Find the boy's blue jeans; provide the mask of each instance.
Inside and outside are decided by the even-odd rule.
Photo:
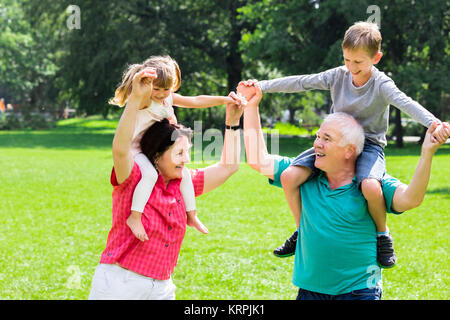
[[[314,292],[306,290],[300,288],[298,293],[297,300],[381,300],[382,292],[382,288],[378,287],[356,290],[348,293],[337,295],[331,295]]]

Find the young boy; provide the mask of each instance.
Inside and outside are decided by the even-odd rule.
[[[345,65],[316,74],[293,76],[256,82],[265,93],[280,92],[291,93],[314,89],[323,90],[330,90],[332,102],[330,113],[337,112],[347,112],[357,119],[364,129],[366,138],[363,152],[357,160],[356,179],[368,204],[368,208],[376,227],[378,260],[380,266],[387,268],[395,266],[396,257],[393,245],[393,240],[386,224],[386,209],[381,187],[382,178],[385,172],[385,160],[383,150],[387,143],[386,138],[389,116],[389,104],[393,105],[428,128],[434,120],[441,124],[435,132],[434,138],[439,141],[443,140],[442,123],[423,107],[400,91],[396,86],[393,80],[377,69],[374,65],[378,63],[382,57],[381,46],[382,37],[376,24],[365,22],[357,22],[346,31],[342,46]],[[301,201],[299,186],[303,183],[315,172],[314,163],[316,157],[326,157],[326,154],[314,154],[314,149],[309,149],[299,155],[282,175],[281,180],[287,201],[296,221],[298,230],[301,211]],[[274,250],[274,254],[279,257],[287,257],[294,254],[298,231],[297,231],[281,246]],[[247,86],[254,85],[256,81],[248,81],[242,83]]]

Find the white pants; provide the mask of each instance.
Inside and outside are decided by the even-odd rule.
[[[159,280],[144,276],[123,268],[114,264],[99,264],[96,269],[92,282],[89,300],[175,300],[175,291],[176,287],[173,283],[171,278],[167,280]]]

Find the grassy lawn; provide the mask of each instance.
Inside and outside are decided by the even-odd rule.
[[[71,119],[61,122],[57,128],[50,131],[20,131],[0,132],[0,185],[1,191],[0,222],[0,299],[87,299],[93,274],[105,245],[108,231],[111,225],[111,187],[109,180],[112,165],[111,142],[117,122],[110,120],[87,120]],[[220,188],[197,198],[198,215],[211,232],[207,236],[188,228],[173,278],[177,289],[177,299],[295,299],[297,290],[291,283],[293,258],[279,259],[270,253],[293,232],[294,223],[281,190],[270,186],[264,178],[249,167],[242,156],[241,169]],[[388,224],[394,237],[398,260],[397,267],[383,272],[384,299],[450,299],[450,278],[449,269],[449,223],[450,191],[448,181],[450,174],[450,144],[439,149],[434,159],[431,179],[426,197],[421,207],[401,215],[388,217]],[[408,144],[403,150],[397,150],[389,146],[386,150],[388,172],[408,184],[416,167],[421,147]],[[312,144],[312,139],[280,138],[280,155],[294,156]],[[211,163],[190,163],[191,168],[207,166]]]

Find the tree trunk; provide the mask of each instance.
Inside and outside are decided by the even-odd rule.
[[[232,0],[229,7],[230,11],[230,18],[231,28],[229,40],[229,53],[226,59],[226,68],[228,76],[228,92],[235,91],[237,86],[239,82],[242,78],[242,72],[243,64],[241,55],[238,49],[240,49],[238,45],[241,38],[241,26],[238,21],[237,17],[238,15],[237,10],[239,6],[239,0]]]
[[[397,148],[403,148],[404,144],[403,143],[403,130],[401,122],[401,111],[398,109],[396,109],[395,118],[395,130],[396,142],[395,144]]]

